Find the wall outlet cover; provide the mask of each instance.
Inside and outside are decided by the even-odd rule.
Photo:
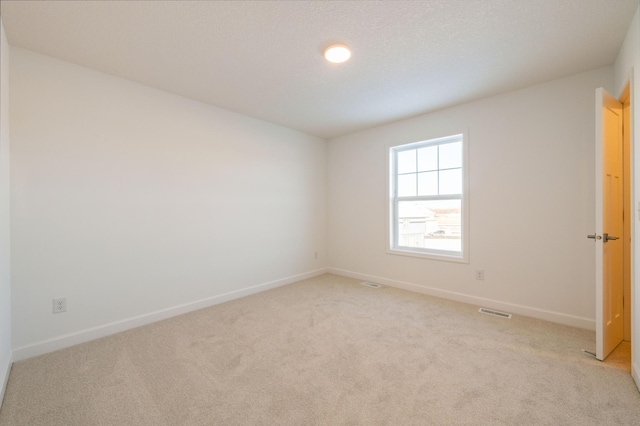
[[[66,312],[66,298],[55,298],[57,299],[53,299],[53,312],[54,314],[59,313]]]

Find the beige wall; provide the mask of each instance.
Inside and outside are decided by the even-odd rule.
[[[10,271],[10,193],[9,188],[10,142],[9,113],[9,47],[2,22],[0,21],[1,44],[0,49],[0,406],[2,399],[11,363],[12,348],[11,341],[11,294]]]

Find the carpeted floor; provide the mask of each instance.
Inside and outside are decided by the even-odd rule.
[[[580,350],[593,348],[595,333],[518,316],[508,320],[479,314],[476,307],[386,287],[375,289],[360,285],[359,281],[332,275],[325,275],[21,362],[13,366],[0,416],[0,425],[440,425],[640,425],[640,395],[628,372],[597,361]]]

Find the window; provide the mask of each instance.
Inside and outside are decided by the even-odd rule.
[[[466,146],[464,133],[451,136],[392,147],[389,152],[390,174],[389,186],[390,192],[390,253],[403,254],[466,262],[468,252],[466,243],[468,238],[466,208],[467,204],[466,165]]]

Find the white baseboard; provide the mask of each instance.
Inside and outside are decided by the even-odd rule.
[[[326,272],[334,274],[376,283],[442,298],[512,313],[585,329],[591,330],[595,330],[595,320],[537,308],[489,299],[420,285],[412,283],[400,281],[329,267]]]
[[[6,388],[8,381],[13,361],[10,353],[6,365],[1,365],[0,368],[0,407],[1,409],[4,398]]]
[[[14,349],[13,354],[13,360],[18,361],[58,350],[93,340],[176,316],[222,303],[310,278],[327,273],[326,268],[316,270],[265,283],[199,300],[115,322],[75,332]]]

